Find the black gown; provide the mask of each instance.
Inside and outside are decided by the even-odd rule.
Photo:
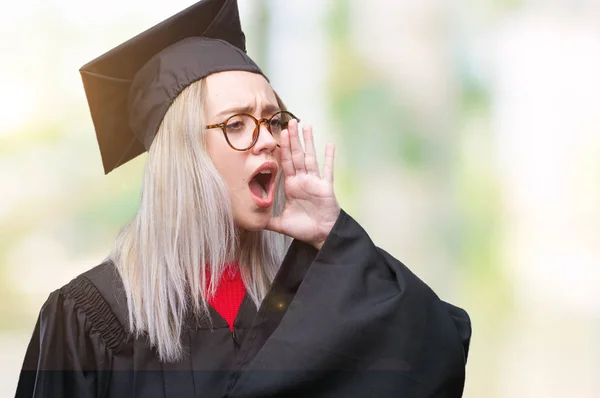
[[[439,299],[433,291],[400,262],[374,244],[358,223],[343,211],[320,251],[300,241],[293,241],[271,288],[258,310],[246,295],[231,332],[225,320],[211,308],[212,323],[188,322],[182,338],[188,354],[178,363],[162,363],[143,338],[134,339],[127,332],[127,313],[122,284],[113,264],[109,262],[97,266],[51,294],[42,308],[26,354],[16,393],[16,398],[81,398],[279,397],[458,397],[462,395],[471,329],[469,316],[465,311]]]

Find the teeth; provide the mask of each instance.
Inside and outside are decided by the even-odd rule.
[[[262,170],[264,171],[260,171],[259,174],[271,174],[271,171],[269,170]]]

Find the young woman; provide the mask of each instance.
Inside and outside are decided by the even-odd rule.
[[[303,149],[296,115],[288,112],[257,65],[246,54],[235,0],[204,0],[105,54],[81,69],[106,173],[146,150],[148,155],[139,212],[122,231],[108,259],[51,294],[41,311],[23,366],[16,397],[291,397],[458,397],[462,394],[471,323],[465,311],[441,301],[429,288],[396,259],[374,245],[365,231],[339,206],[333,191],[334,146],[328,144],[322,174],[317,164],[311,128],[302,129]]]

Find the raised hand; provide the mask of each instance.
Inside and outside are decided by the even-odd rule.
[[[326,147],[325,160],[322,177],[318,167],[311,127],[303,127],[303,137],[306,150],[303,150],[298,133],[298,122],[294,120],[289,123],[288,128],[281,133],[280,143],[281,151],[281,165],[284,178],[284,189],[286,197],[286,205],[281,215],[270,220],[267,228],[305,242],[319,249],[327,238],[340,213],[340,208],[333,191],[333,179],[334,145],[329,143]]]

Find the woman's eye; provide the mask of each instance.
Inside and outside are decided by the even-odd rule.
[[[242,129],[243,125],[244,124],[240,121],[235,121],[231,122],[226,125],[226,129],[229,131],[238,131]]]
[[[271,127],[272,128],[279,129],[284,128],[283,124],[281,120],[282,119],[274,119],[273,121],[272,119],[270,123]]]

